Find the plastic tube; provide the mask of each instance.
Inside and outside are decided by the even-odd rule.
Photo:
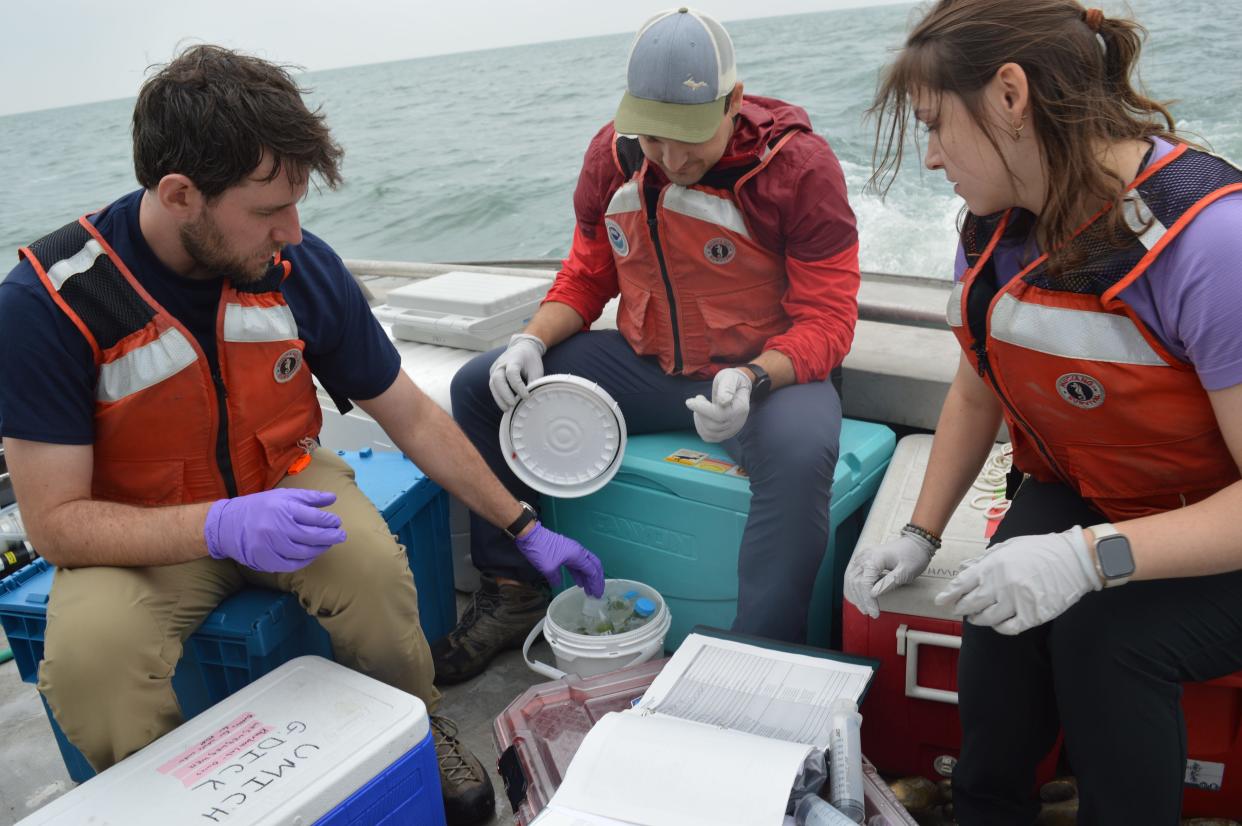
[[[855,822],[829,803],[814,794],[810,794],[801,799],[795,809],[794,818],[797,826],[853,826]]]
[[[865,817],[862,775],[860,732],[862,718],[857,709],[857,704],[846,698],[838,698],[830,708],[831,719],[830,750],[829,766],[830,770],[830,796],[833,806],[855,823],[863,823]]]

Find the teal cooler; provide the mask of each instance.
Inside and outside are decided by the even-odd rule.
[[[607,577],[632,579],[647,583],[660,592],[668,604],[673,620],[664,645],[672,652],[696,624],[730,628],[736,613],[738,586],[738,551],[749,509],[750,491],[747,479],[669,462],[665,458],[683,448],[733,463],[722,447],[702,442],[692,430],[630,436],[617,476],[599,492],[576,499],[543,498],[542,517],[547,527],[575,538],[600,557]],[[828,548],[816,582],[809,613],[808,644],[838,649],[840,643],[841,587],[843,572],[865,519],[867,507],[878,487],[895,448],[894,432],[882,425],[847,419],[842,423],[840,456],[834,473]]]

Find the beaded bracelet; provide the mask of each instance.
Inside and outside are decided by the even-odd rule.
[[[942,544],[941,538],[929,531],[912,523],[907,523],[902,529],[902,533],[910,533],[924,539],[930,543],[935,550],[939,550]]]

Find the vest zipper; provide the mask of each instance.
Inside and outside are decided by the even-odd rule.
[[[648,197],[648,208],[649,216],[647,222],[651,237],[655,250],[666,292],[669,308],[673,339],[674,361],[674,373],[681,373],[683,365],[676,305],[674,294],[659,236],[657,217],[652,213],[654,205]]]
[[[995,393],[1009,413],[1013,421],[1020,425],[1047,462],[1049,466],[1072,490],[1077,490],[1076,486],[1072,485],[1034,430],[1019,414],[1000,387],[992,371],[985,343],[977,341],[971,346],[978,363],[977,371],[980,377],[986,377]]]
[[[221,375],[214,369],[211,376],[215,389],[218,409],[219,425],[217,430],[216,451],[216,461],[224,482],[228,498],[235,498],[238,494],[237,487],[233,471],[229,449],[229,433],[227,403],[228,393]]]

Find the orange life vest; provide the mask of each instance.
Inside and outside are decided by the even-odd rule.
[[[763,248],[754,240],[736,195],[744,184],[761,172],[795,132],[790,130],[768,147],[754,164],[710,175],[705,181],[688,187],[667,183],[651,198],[645,188],[650,166],[633,138],[618,137],[614,143],[615,159],[627,181],[614,193],[606,209],[605,223],[616,264],[620,291],[617,327],[638,355],[656,356],[664,372],[707,379],[723,368],[748,362],[760,353],[765,342],[793,326],[781,303],[788,285],[783,255]]]
[[[1015,466],[1041,480],[1062,480],[1114,521],[1162,512],[1201,500],[1239,479],[1239,471],[1222,437],[1208,397],[1192,366],[1172,356],[1119,294],[1137,280],[1204,207],[1227,194],[1242,191],[1242,172],[1219,158],[1181,146],[1147,167],[1129,187],[1123,204],[1125,220],[1138,236],[1120,250],[1101,240],[1085,240],[1086,260],[1053,279],[1046,271],[1047,255],[1039,257],[998,290],[991,256],[1002,238],[1024,239],[1030,231],[1019,226],[1029,214],[1012,211],[989,217],[968,216],[961,235],[968,267],[949,301],[948,320],[966,355],[1001,400],[1014,448]]]
[[[126,265],[86,216],[21,249],[55,302],[81,332],[93,352],[98,371],[94,415],[92,496],[97,499],[148,506],[194,503],[269,490],[306,451],[298,442],[319,435],[322,417],[294,318],[278,287],[291,271],[289,262],[277,259],[258,283],[237,285],[225,279],[217,315],[216,335],[220,369],[214,376],[195,337],[144,290]]]

